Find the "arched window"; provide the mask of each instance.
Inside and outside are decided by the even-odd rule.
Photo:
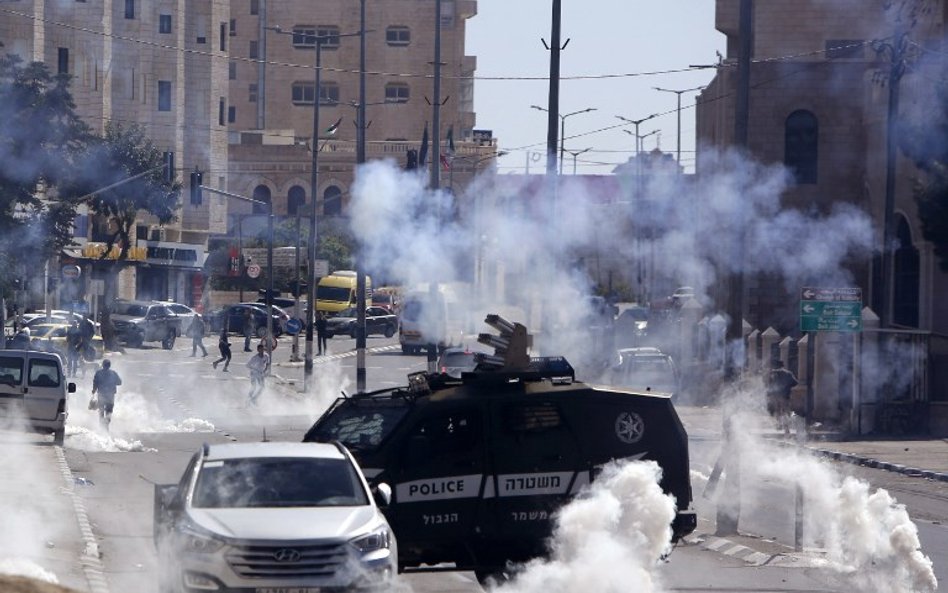
[[[341,215],[342,207],[342,192],[340,188],[334,185],[329,187],[324,191],[323,202],[323,214],[327,216],[337,216]]]
[[[299,213],[301,215],[305,215],[306,213],[299,210],[305,205],[306,199],[305,190],[296,184],[289,189],[288,194],[287,210],[290,216],[295,216]]]
[[[253,192],[252,199],[264,202],[268,204],[271,202],[271,191],[266,185],[258,185]],[[269,210],[268,206],[263,204],[253,203],[253,214],[267,214]]]
[[[817,118],[813,113],[805,110],[798,110],[788,116],[785,123],[785,165],[793,176],[796,184],[817,184],[818,170],[818,140],[819,134]]]
[[[898,325],[913,327],[918,327],[919,321],[919,283],[920,265],[918,249],[914,247],[909,226],[904,216],[899,216],[897,230],[898,246],[894,254],[894,283],[893,306],[893,322]]]

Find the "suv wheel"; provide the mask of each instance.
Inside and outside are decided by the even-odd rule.
[[[395,326],[388,325],[385,330],[384,335],[386,338],[391,338],[395,335],[396,331],[394,327]]]
[[[131,335],[127,341],[127,343],[130,347],[137,348],[141,348],[144,341],[144,337],[140,334],[134,333],[136,334]]]
[[[176,338],[176,332],[172,329],[162,341],[162,348],[166,350],[170,350],[173,348]]]
[[[54,444],[61,446],[64,444],[65,428],[63,427],[54,431],[53,435],[54,437]]]
[[[256,336],[261,339],[265,337],[267,333],[267,329],[265,325],[256,328]]]
[[[355,325],[354,325],[350,328],[349,333],[349,337],[355,339],[357,336],[357,329]],[[368,330],[366,333],[368,334]]]

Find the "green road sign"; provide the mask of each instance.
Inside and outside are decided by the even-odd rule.
[[[856,332],[862,331],[862,319],[861,315],[862,305],[861,288],[804,288],[801,292],[800,311],[801,331],[806,332],[823,331]]]

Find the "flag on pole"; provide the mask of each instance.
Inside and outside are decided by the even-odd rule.
[[[325,135],[332,136],[336,133],[338,129],[341,124],[343,118],[341,116],[335,123],[325,130]]]
[[[426,121],[423,135],[421,148],[418,157],[418,164],[419,168],[423,168],[426,164],[428,149],[429,136],[427,123]]]
[[[447,147],[445,151],[441,155],[441,162],[443,169],[447,170],[450,169],[455,152],[455,147],[453,139],[453,126],[451,126],[448,131],[446,139]]]

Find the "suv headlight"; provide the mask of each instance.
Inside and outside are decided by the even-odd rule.
[[[224,546],[224,542],[214,537],[211,533],[191,524],[183,526],[180,531],[184,545],[184,551],[191,552],[208,554],[217,552]]]
[[[373,552],[390,548],[392,542],[391,533],[386,526],[366,535],[353,539],[350,543],[363,554],[367,554]]]

